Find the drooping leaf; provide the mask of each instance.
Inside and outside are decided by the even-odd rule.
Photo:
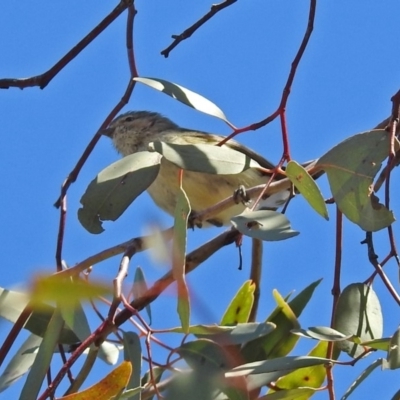
[[[388,351],[389,351],[390,341],[391,338],[385,337],[387,338],[380,338],[372,340],[364,341],[360,343],[361,345],[366,347],[370,347],[377,350]]]
[[[91,233],[97,234],[103,232],[102,221],[109,220],[114,221],[119,218],[129,205],[144,191],[148,188],[158,175],[161,157],[158,153],[142,152],[138,152],[125,157],[109,166],[99,173],[95,179],[90,183],[81,199],[81,204],[84,206],[78,210],[78,218],[82,225]]]
[[[36,357],[37,351],[42,341],[42,338],[33,334],[31,334],[24,342],[20,348],[16,352],[8,364],[0,377],[0,392],[5,390],[10,386],[16,382],[24,375],[28,372],[32,365]]]
[[[210,174],[227,175],[240,173],[250,168],[260,168],[259,164],[247,155],[231,148],[227,146],[218,146],[207,144],[175,144],[156,141],[149,145],[149,149],[154,151],[164,156],[169,161],[183,169],[195,172],[201,172]]]
[[[382,336],[383,328],[383,319],[379,300],[372,287],[362,283],[354,283],[346,287],[340,295],[336,309],[333,328],[346,335],[354,335],[358,337],[363,341],[379,338]],[[336,345],[351,356],[356,357],[360,355],[365,350],[362,346],[346,340],[337,342]]]
[[[377,367],[382,365],[382,361],[384,361],[380,358],[378,359],[373,361],[372,364],[367,367],[356,379],[342,397],[341,400],[346,400],[355,389],[374,371]]]
[[[4,318],[12,323],[16,322],[20,315],[28,304],[30,297],[28,293],[23,293],[0,288],[0,317]],[[25,329],[38,336],[43,337],[46,331],[51,318],[56,308],[42,302],[39,307],[33,310],[31,315],[24,327]],[[60,335],[60,343],[67,344],[72,344],[76,343],[80,340],[73,331],[65,325]]]
[[[40,344],[38,351],[28,375],[20,396],[20,400],[30,400],[37,397],[50,365],[55,348],[59,340],[59,336],[65,323],[57,309],[52,316],[45,334],[41,343]]]
[[[243,284],[233,298],[227,308],[221,320],[220,325],[224,326],[235,325],[242,323],[246,323],[248,320],[254,300],[254,296],[255,284],[250,280],[246,280]]]
[[[196,336],[199,338],[207,338],[219,344],[224,346],[228,345],[232,345],[243,344],[250,341],[264,336],[271,332],[275,328],[274,324],[267,322],[262,323],[241,323],[231,328],[234,328],[230,331],[211,334],[197,334]]]
[[[393,335],[390,340],[389,348],[387,358],[383,364],[384,369],[385,368],[396,369],[400,368],[400,328],[398,328]]]
[[[197,110],[225,121],[231,125],[221,109],[213,103],[204,97],[190,90],[179,85],[162,79],[141,77],[135,77],[134,80],[137,81],[164,93],[181,102]]]
[[[247,236],[265,241],[276,241],[285,240],[297,236],[299,232],[291,229],[289,220],[282,214],[275,211],[265,210],[260,210],[256,211],[246,211],[241,214],[231,218],[231,221],[236,228],[242,233]]]
[[[388,157],[390,134],[384,130],[374,130],[353,136],[337,145],[320,158],[317,165],[326,171],[332,193],[338,207],[348,219],[357,224],[366,231],[377,231],[390,225],[394,220],[393,213],[380,203],[372,190],[373,179],[381,167],[383,160]],[[395,146],[398,148],[398,141]]]
[[[148,289],[145,278],[143,270],[139,267],[137,267],[135,273],[134,280],[134,284],[132,290],[133,298],[136,299],[140,298],[145,293],[146,293]],[[152,321],[151,307],[148,303],[145,308],[148,316],[149,318],[149,325],[151,325]]]
[[[328,220],[328,211],[323,197],[315,181],[312,177],[303,166],[294,161],[290,161],[287,166],[285,171],[288,177],[297,189],[303,196],[315,211],[323,217]]]
[[[141,377],[142,355],[140,340],[139,336],[134,332],[123,332],[124,356],[124,360],[130,362],[132,366],[132,373],[129,380],[128,384],[126,386],[127,389],[133,389],[141,386]],[[140,392],[130,397],[130,400],[140,400]]]
[[[281,357],[270,360],[259,361],[238,366],[225,374],[226,377],[245,376],[251,374],[257,374],[278,371],[287,371],[286,374],[295,369],[319,365],[324,365],[332,362],[334,360],[319,357],[299,356],[289,356],[285,357]]]
[[[175,209],[175,213],[172,251],[173,257],[172,270],[172,274],[177,283],[177,296],[178,300],[177,309],[183,330],[187,333],[190,325],[190,302],[188,289],[186,283],[185,274],[186,252],[187,228],[187,224],[190,212],[190,204],[188,199],[184,190],[180,187],[177,203]]]
[[[120,395],[127,385],[132,372],[132,366],[130,362],[124,361],[116,368],[104,378],[89,388],[78,393],[71,394],[58,399],[61,400],[87,400],[91,399],[102,400],[110,400],[114,396]]]
[[[323,341],[340,341],[348,339],[354,335],[344,335],[343,333],[339,332],[332,328],[328,327],[321,326],[319,327],[311,327],[307,329],[293,329],[292,332],[293,333],[300,336]]]
[[[266,320],[276,325],[275,330],[265,336],[254,340],[245,345],[242,351],[244,359],[249,362],[256,360],[268,359],[286,356],[294,347],[298,340],[298,336],[294,335],[290,330],[299,328],[299,324],[296,318],[293,318],[292,313],[298,318],[311,298],[315,289],[322,280],[319,280],[314,282],[307,287],[288,303],[281,296],[276,296],[280,293],[276,292],[275,297],[279,299],[278,306]],[[288,308],[284,304],[284,302],[288,304]],[[289,308],[292,312],[288,311]]]

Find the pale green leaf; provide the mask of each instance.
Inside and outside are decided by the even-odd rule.
[[[103,232],[102,221],[109,220],[114,221],[119,218],[129,205],[144,191],[148,188],[158,175],[161,157],[158,153],[142,152],[138,152],[125,157],[109,166],[99,173],[95,179],[90,183],[81,199],[81,204],[84,206],[78,210],[78,218],[82,225],[91,233],[97,234]]]
[[[276,241],[285,240],[296,236],[300,233],[291,229],[289,220],[282,214],[275,211],[265,210],[259,210],[257,211],[246,211],[241,214],[231,218],[233,225],[242,233],[247,236],[265,241]]]
[[[141,77],[135,77],[134,80],[166,94],[188,106],[207,114],[221,119],[230,124],[222,110],[208,99],[186,88],[174,83],[162,79]]]

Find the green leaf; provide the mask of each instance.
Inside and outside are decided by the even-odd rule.
[[[261,397],[257,399],[260,400],[289,400],[307,398],[311,397],[316,391],[316,389],[306,387],[302,387],[302,388],[291,389],[287,390],[281,390],[277,392],[271,393]]]
[[[16,322],[22,312],[28,304],[29,300],[29,296],[27,293],[23,293],[0,288],[0,317],[4,318],[12,323]],[[38,336],[43,337],[46,332],[47,327],[54,312],[55,308],[44,303],[41,303],[38,308],[33,310],[31,316],[23,328]],[[73,331],[68,327],[64,327],[60,336],[60,343],[67,344],[73,344],[79,342],[79,339]]]
[[[400,368],[400,328],[398,328],[390,340],[389,348],[386,362],[383,363],[383,368],[396,369]]]
[[[21,393],[20,400],[30,400],[34,398],[37,398],[44,379],[48,371],[55,348],[59,340],[59,336],[63,328],[64,322],[58,310],[56,310],[49,323],[48,328],[41,343],[37,354],[27,378]]]
[[[24,375],[28,372],[32,365],[36,357],[38,348],[42,342],[42,338],[33,334],[31,334],[17,351],[8,364],[2,374],[0,378],[0,392],[5,390],[12,385]]]
[[[382,365],[382,361],[384,361],[380,358],[376,360],[363,371],[351,385],[349,388],[342,397],[341,400],[346,400],[355,389],[370,375],[372,371],[376,369],[377,367]]]
[[[258,374],[277,371],[285,371],[289,372],[296,369],[319,365],[325,365],[334,361],[332,360],[320,357],[298,356],[287,356],[289,357],[284,357],[244,364],[234,368],[225,374],[226,377],[230,377],[245,376],[251,374]]]
[[[324,341],[332,342],[345,340],[350,338],[354,335],[346,335],[333,329],[329,327],[319,326],[321,327],[311,327],[307,329],[293,329],[291,332],[297,335],[308,338]]]
[[[88,300],[94,297],[100,296],[111,295],[112,291],[109,285],[92,281],[88,283],[81,280],[77,280],[73,281],[56,275],[36,277],[32,286],[31,301],[35,308],[38,309],[46,302],[58,302],[62,303],[63,313],[66,313],[66,309],[69,308],[73,309],[79,306],[80,300]]]
[[[208,325],[204,325],[200,324],[198,325],[193,325],[189,327],[188,333],[190,333],[196,335],[212,335],[222,333],[227,333],[233,331],[235,328],[235,326],[230,326]],[[181,326],[179,327],[172,328],[164,330],[167,332],[176,333],[185,333],[182,328]]]
[[[242,233],[247,236],[265,241],[276,241],[285,240],[298,235],[300,233],[291,229],[289,220],[282,214],[275,211],[263,210],[256,211],[246,211],[241,214],[231,218],[231,221],[236,228]]]
[[[231,331],[213,334],[197,334],[196,336],[199,338],[207,338],[219,344],[224,346],[231,345],[241,345],[254,339],[262,337],[266,335],[275,329],[275,325],[271,323],[265,322],[263,323],[240,323],[231,330]]]
[[[123,332],[124,356],[124,360],[130,362],[132,366],[132,373],[128,383],[125,389],[133,389],[141,386],[141,377],[142,355],[140,340],[139,336],[134,332]],[[131,396],[129,400],[141,400],[140,392],[136,394]]]
[[[327,220],[329,220],[327,208],[323,197],[315,181],[312,177],[303,166],[294,161],[290,161],[287,166],[285,171],[288,177],[297,189],[303,196],[311,206],[314,210]]]
[[[78,218],[82,225],[91,233],[97,234],[103,232],[102,221],[109,220],[115,221],[140,194],[147,189],[156,178],[159,172],[161,156],[157,153],[143,152],[137,152],[137,153],[127,156],[109,166],[99,173],[95,179],[90,183],[81,199],[81,204],[84,206],[78,210]]]
[[[182,169],[194,172],[199,172],[211,174],[226,175],[238,174],[250,168],[261,168],[259,164],[244,153],[233,149],[227,146],[219,146],[207,144],[177,144],[155,141],[149,145],[149,150],[154,151],[164,156],[166,159]]]
[[[177,283],[177,293],[178,301],[177,310],[183,329],[187,334],[190,323],[190,302],[188,289],[186,284],[185,275],[186,251],[187,229],[187,223],[190,212],[190,204],[188,199],[184,190],[180,187],[177,203],[175,209],[175,213],[172,249],[172,255],[173,259],[172,268],[172,274]]]
[[[254,296],[255,284],[250,280],[246,280],[243,284],[233,298],[227,308],[221,320],[220,325],[224,326],[229,325],[236,325],[240,323],[246,323],[248,320],[254,300]]]
[[[383,161],[388,155],[390,134],[384,130],[375,130],[356,135],[340,143],[319,159],[317,165],[326,171],[332,193],[337,205],[346,217],[366,231],[377,231],[390,225],[395,220],[392,212],[379,203],[378,199],[371,190],[374,177],[380,169]]]
[[[371,287],[363,283],[354,283],[346,287],[340,295],[336,309],[333,326],[336,329],[346,335],[354,335],[365,341],[381,337],[383,330],[383,319],[379,299]],[[363,347],[347,340],[336,343],[337,347],[353,357],[357,357],[364,351]]]
[[[145,293],[147,292],[148,288],[145,278],[143,270],[139,267],[137,267],[135,273],[134,280],[134,284],[132,290],[133,298],[136,299],[140,298]],[[149,325],[151,325],[152,321],[151,307],[149,303],[145,308],[149,318]]]
[[[376,339],[368,341],[364,341],[361,343],[359,343],[363,346],[368,347],[374,348],[373,349],[385,351],[387,352],[389,350],[390,340],[392,338],[378,338],[380,339]]]
[[[290,331],[293,329],[299,329],[299,324],[296,318],[293,318],[292,313],[298,318],[311,298],[315,289],[322,280],[318,280],[308,286],[287,304],[291,312],[289,312],[287,307],[283,302],[287,303],[276,291],[275,297],[280,299],[276,308],[267,319],[267,321],[276,324],[276,329],[264,337],[252,341],[244,346],[242,353],[245,360],[249,362],[255,360],[270,359],[287,355],[294,348],[299,338]]]
[[[162,79],[141,77],[135,77],[134,80],[144,84],[168,95],[184,104],[204,113],[208,114],[223,120],[230,125],[230,123],[221,109],[213,103],[204,97],[190,90],[179,85]]]
[[[223,347],[212,341],[207,339],[199,339],[197,340],[185,343],[176,350],[179,355],[182,356],[189,366],[193,369],[205,369],[210,372],[213,371],[216,373],[221,371],[230,366],[227,352]]]
[[[283,389],[297,389],[306,386],[312,388],[320,388],[324,381],[326,376],[326,367],[320,364],[298,369],[281,378],[276,382],[276,386]],[[319,342],[310,352],[307,356],[314,357],[326,357],[328,346],[328,342]],[[296,400],[305,400],[315,393],[311,392],[312,393],[305,393],[296,397]]]

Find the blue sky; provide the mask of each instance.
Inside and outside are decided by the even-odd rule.
[[[0,197],[1,287],[25,286],[32,275],[39,271],[53,272],[59,213],[52,205],[58,196],[61,184],[102,122],[124,93],[129,77],[125,43],[126,14],[123,14],[43,89],[36,88],[0,90],[0,162],[2,174],[2,193]],[[134,35],[136,60],[140,76],[161,78],[177,83],[203,95],[218,104],[237,127],[261,120],[276,109],[293,59],[306,27],[309,3],[305,1],[239,1],[216,16],[190,38],[182,43],[165,59],[159,52],[171,43],[171,35],[180,33],[206,12],[212,3],[203,0],[194,2],[173,1],[169,2],[138,1]],[[314,31],[294,82],[287,108],[287,118],[292,156],[298,162],[316,158],[347,137],[370,129],[390,114],[390,98],[399,88],[398,20],[394,16],[399,7],[396,1],[368,2],[339,0],[334,2],[318,2]],[[70,1],[15,2],[4,0],[0,8],[0,77],[26,77],[42,73],[57,61],[115,7],[116,2]],[[263,283],[259,319],[264,319],[274,307],[271,291],[276,288],[284,295],[293,290],[298,292],[314,280],[324,277],[315,297],[299,320],[303,327],[329,324],[334,257],[335,208],[330,206],[330,222],[323,220],[300,197],[291,203],[287,216],[301,235],[288,241],[264,244]],[[76,217],[80,199],[86,187],[99,171],[119,158],[108,139],[100,141],[68,194],[67,227],[63,257],[70,266],[105,248],[143,234],[143,228],[155,223],[167,228],[173,219],[156,209],[148,195],[142,195],[116,223],[105,223],[106,232],[93,236],[83,229]],[[192,324],[218,321],[233,295],[248,275],[248,264],[239,272],[237,252],[231,247],[223,250],[188,277],[192,298]],[[138,85],[125,110],[151,110],[161,112],[182,126],[222,134],[230,134],[230,128],[219,120],[195,111],[148,87]],[[346,220],[344,227],[342,285],[365,280],[372,272],[364,246],[360,245],[365,233]],[[248,132],[236,138],[276,163],[282,151],[279,121],[276,121],[256,132]],[[375,371],[356,393],[356,398],[366,398],[379,387],[380,398],[390,398],[398,389],[393,378],[397,372]],[[176,325],[174,292],[170,290],[152,305],[154,329]],[[391,335],[398,326],[398,308],[378,279],[374,287],[381,299],[385,322],[384,336]],[[379,355],[375,354],[352,368],[336,368],[336,395],[341,395],[362,369]],[[132,282],[134,268],[139,264],[144,270],[151,283],[167,270],[168,266],[154,264],[147,254],[141,254],[133,259],[127,282]],[[189,232],[188,250],[219,234],[220,230],[212,228]],[[95,276],[109,281],[117,274],[118,257],[95,267]],[[389,250],[386,231],[376,234],[376,251],[382,259]],[[397,216],[400,206],[395,187],[399,172],[394,171],[391,208]],[[397,268],[393,261],[384,269],[396,287],[398,281]],[[0,395],[0,399],[16,398],[23,381]],[[302,339],[294,354],[303,354],[315,344]],[[324,195],[330,197],[325,177],[319,181]],[[103,376],[109,368],[98,362],[98,377]],[[249,257],[250,241],[246,240],[243,247],[245,260]],[[2,323],[1,338],[11,327]],[[399,227],[395,222],[394,233],[399,237]],[[314,398],[327,398],[325,393]]]

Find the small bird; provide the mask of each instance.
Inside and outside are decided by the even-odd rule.
[[[204,144],[215,145],[223,140],[224,136],[217,135],[195,130],[182,128],[167,118],[156,112],[142,111],[132,111],[123,114],[114,119],[107,129],[102,130],[102,134],[111,138],[116,149],[124,157],[140,151],[147,151],[150,143],[156,140],[172,144]],[[257,168],[250,168],[237,174],[225,175],[218,175],[184,170],[182,186],[187,195],[193,212],[200,212],[231,196],[241,187],[248,188],[267,183],[271,175]],[[178,177],[179,167],[162,157],[158,176],[149,187],[148,191],[154,202],[162,209],[171,215],[174,214],[179,188],[179,182]],[[273,170],[275,166],[263,157],[252,150],[234,140],[230,140],[224,145],[246,155],[255,161],[263,168]],[[209,224],[218,226],[229,225],[231,217],[242,213],[246,207],[242,202],[226,209],[207,221]],[[262,208],[275,209],[286,202],[290,194],[288,189],[272,195],[267,199],[263,201]],[[278,174],[275,179],[283,179],[284,175]]]

